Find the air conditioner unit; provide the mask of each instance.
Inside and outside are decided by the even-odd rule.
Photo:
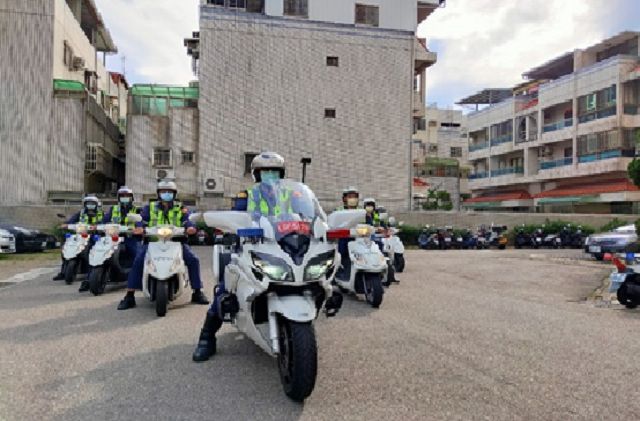
[[[72,69],[76,71],[83,70],[85,66],[85,62],[84,58],[76,56],[74,56],[72,62]]]
[[[175,178],[175,171],[171,169],[160,169],[156,170],[156,178],[159,180],[174,180]]]
[[[551,147],[547,146],[546,145],[543,149],[543,154],[544,156],[548,156],[553,155],[553,149]]]
[[[210,176],[209,178],[204,179],[203,188],[204,193],[215,193],[224,194],[224,178],[220,177],[215,178]]]

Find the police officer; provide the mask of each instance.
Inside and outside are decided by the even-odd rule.
[[[135,206],[134,201],[133,191],[126,186],[122,186],[117,193],[117,204],[112,206],[110,210],[104,217],[102,223],[105,224],[119,224],[128,226],[132,229],[136,225],[128,222],[129,215],[140,213],[139,209]],[[137,255],[138,247],[141,240],[140,236],[129,236],[124,239],[125,253],[133,258]],[[79,292],[84,292],[89,290],[89,282],[86,280],[81,283]]]
[[[253,159],[251,167],[253,179],[257,184],[247,192],[248,199],[247,210],[255,218],[262,216],[277,216],[283,212],[291,212],[291,200],[288,200],[288,209],[281,209],[280,205],[286,197],[281,197],[279,202],[274,194],[274,185],[285,176],[286,170],[284,157],[272,152],[264,152]],[[231,305],[237,308],[237,300],[226,292],[224,284],[224,270],[222,270],[216,287],[213,302],[207,313],[205,321],[201,331],[197,346],[192,356],[193,361],[198,362],[206,361],[216,353],[216,339],[215,335],[223,323],[218,313],[219,306]]]
[[[185,227],[187,235],[192,235],[196,234],[196,229],[189,220],[189,211],[177,199],[177,187],[175,183],[170,181],[160,181],[157,186],[158,201],[153,201],[142,210],[141,214],[143,222],[136,227],[133,234],[140,235],[144,234],[142,226],[153,227],[164,224],[168,224]],[[127,293],[118,306],[118,310],[125,310],[136,306],[134,291],[142,288],[142,279],[147,246],[140,247],[128,276],[127,285]],[[200,274],[199,260],[186,243],[183,243],[183,258],[188,270],[189,278],[193,292],[191,302],[197,304],[208,304],[209,302],[205,294],[201,291],[202,285]]]
[[[350,259],[348,251],[348,243],[353,240],[347,238],[343,238],[338,241],[338,251],[341,257],[341,265],[336,276],[340,279],[348,278],[350,274]],[[359,190],[351,185],[342,191],[342,205],[335,210],[354,210],[358,208],[359,204]]]
[[[80,223],[90,225],[96,225],[103,222],[104,215],[101,202],[95,195],[86,195],[82,201],[82,209],[70,217],[60,228],[66,229],[68,225]],[[54,281],[63,280],[64,278],[64,273],[66,265],[63,257],[60,273],[53,278]],[[91,241],[90,246],[93,245]]]
[[[343,190],[342,198],[343,205],[335,210],[350,210],[357,209],[359,205],[359,192],[357,188],[350,186]]]
[[[380,216],[376,208],[376,202],[374,198],[366,198],[363,203],[364,204],[364,208],[366,212],[366,224],[371,225],[375,227],[379,227],[381,225],[381,221]]]

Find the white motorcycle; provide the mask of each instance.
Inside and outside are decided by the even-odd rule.
[[[381,305],[384,292],[383,285],[387,284],[388,268],[388,259],[384,256],[376,242],[372,241],[371,237],[373,232],[373,227],[368,225],[361,224],[351,231],[351,235],[356,239],[348,243],[348,250],[349,254],[350,268],[343,268],[342,277],[335,277],[335,283],[342,289],[357,294],[364,294],[366,300],[372,307],[377,308]]]
[[[246,335],[268,354],[277,358],[281,381],[285,394],[295,401],[302,401],[311,394],[315,385],[317,369],[317,347],[313,324],[324,304],[327,316],[335,315],[341,304],[342,295],[333,293],[331,284],[339,259],[335,244],[330,241],[340,238],[337,234],[348,234],[348,230],[330,230],[329,228],[345,228],[364,218],[364,211],[340,211],[327,218],[312,191],[303,184],[288,180],[282,180],[272,186],[273,205],[283,211],[279,216],[264,217],[258,213],[235,211],[208,212],[203,215],[206,225],[237,235],[234,246],[214,246],[213,273],[216,284],[223,275],[227,296],[221,300],[220,317],[223,321],[233,322],[238,330]],[[193,214],[192,221],[198,216]]]
[[[96,231],[104,233],[102,237],[96,241],[89,254],[89,261],[90,271],[88,279],[90,291],[96,296],[104,293],[107,283],[120,283],[126,281],[128,273],[133,263],[131,257],[124,253],[124,239],[122,236],[127,234],[130,230],[127,226],[123,226],[118,224],[105,224],[96,226]]]
[[[75,280],[78,273],[86,273],[88,268],[88,253],[90,246],[90,233],[96,227],[81,223],[69,224],[67,230],[75,232],[75,234],[67,233],[65,236],[65,242],[62,248],[62,254],[64,262],[64,279],[67,284],[72,284]]]
[[[401,273],[404,271],[405,263],[404,253],[405,249],[404,245],[398,234],[401,230],[396,227],[396,221],[394,217],[390,217],[389,222],[390,227],[388,230],[388,235],[385,240],[389,248],[389,256],[396,272]],[[400,226],[404,225],[403,224],[402,220],[399,225]],[[461,237],[458,241],[462,241]]]
[[[145,258],[142,282],[143,293],[151,302],[155,302],[157,316],[162,318],[166,315],[169,303],[179,298],[189,286],[188,272],[184,260],[182,243],[173,239],[185,236],[185,228],[169,225],[160,225],[155,227],[149,227],[145,229],[145,236],[157,238],[157,241],[149,243]],[[129,221],[136,223],[141,221],[140,215],[129,215]]]

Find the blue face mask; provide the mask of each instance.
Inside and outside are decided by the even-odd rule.
[[[276,183],[280,178],[280,172],[276,170],[264,170],[266,171],[261,171],[260,175],[261,177],[261,181],[265,183],[272,184]]]
[[[160,194],[160,199],[165,202],[169,202],[173,201],[174,197],[174,193],[172,192],[163,192],[161,193]]]
[[[126,205],[130,204],[131,202],[131,198],[129,197],[121,197],[119,200],[121,204]]]

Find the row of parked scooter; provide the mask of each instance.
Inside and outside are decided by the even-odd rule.
[[[447,226],[443,228],[435,228],[427,226],[423,229],[418,237],[418,244],[419,248],[427,250],[443,250],[456,249],[460,250],[477,249],[488,249],[492,247],[500,249],[505,249],[508,243],[508,239],[506,235],[507,230],[507,226],[501,225],[492,225],[489,227],[483,226],[479,227],[475,233],[468,229],[456,230],[451,226]]]
[[[535,228],[532,232],[527,230],[525,225],[516,228],[514,240],[514,246],[517,248],[553,248],[557,249],[562,248],[572,248],[579,249],[584,247],[586,235],[581,226],[566,225],[557,233],[550,233],[545,230],[545,225]]]

